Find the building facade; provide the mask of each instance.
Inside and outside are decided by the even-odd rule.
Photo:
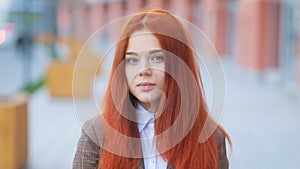
[[[195,25],[203,31],[214,45],[221,58],[230,58],[241,68],[255,74],[263,74],[271,70],[276,70],[280,75],[282,82],[300,87],[300,76],[299,25],[299,2],[296,0],[285,1],[273,0],[177,0],[81,0],[74,1],[68,0],[60,0],[58,11],[58,24],[59,34],[65,36],[74,36],[80,39],[85,40],[101,27],[114,20],[141,10],[146,9],[162,8],[170,11],[176,15],[184,18]],[[119,27],[115,27],[106,32],[108,39],[116,39],[120,30]]]

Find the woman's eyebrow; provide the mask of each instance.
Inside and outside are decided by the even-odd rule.
[[[138,53],[134,52],[126,52],[125,55],[138,55]]]
[[[149,54],[157,53],[162,52],[164,51],[160,49],[155,49],[157,50],[153,50],[149,51]]]
[[[154,50],[148,51],[148,54],[152,54],[162,52],[164,51],[160,49],[156,49]],[[131,51],[127,52],[126,51],[125,55],[136,55],[136,56],[140,54],[140,53],[135,52]]]

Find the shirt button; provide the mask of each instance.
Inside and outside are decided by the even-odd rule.
[[[155,157],[154,159],[153,157],[151,160],[152,163],[155,163],[156,161]]]

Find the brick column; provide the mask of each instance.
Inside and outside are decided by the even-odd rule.
[[[69,34],[71,33],[72,25],[72,16],[70,3],[68,3],[64,1],[60,1],[58,6],[57,15],[57,25],[59,33],[65,35],[65,34]]]
[[[200,29],[207,35],[209,39],[213,44],[217,51],[220,56],[223,56],[227,54],[228,50],[228,19],[229,15],[227,5],[228,7],[228,0],[201,0],[200,3],[200,13],[199,11],[200,19]]]
[[[73,19],[72,19],[74,23],[73,25],[74,29],[74,34],[77,38],[81,39],[85,39],[87,36],[89,31],[88,22],[88,18],[87,20],[88,14],[88,9],[85,3],[83,2],[79,2],[74,6],[73,11]]]
[[[94,3],[96,4],[91,4],[90,6],[89,21],[89,34],[91,35],[101,28],[105,23],[105,8],[103,3]]]
[[[162,0],[147,0],[147,4],[146,5],[147,9],[163,9],[164,7],[164,1]]]
[[[126,3],[126,14],[133,14],[140,11],[142,9],[143,5],[143,1],[139,0],[127,0]]]
[[[194,12],[193,7],[193,5],[191,0],[175,0],[171,2],[170,11],[176,15],[181,17],[191,22],[192,22],[193,10]]]
[[[278,59],[278,43],[279,38],[278,23],[279,18],[278,15],[280,9],[274,4],[277,3],[272,1],[258,0],[255,1],[245,0],[238,1],[237,22],[237,56],[238,62],[242,67],[260,72],[264,71],[268,68],[273,64],[274,60]]]
[[[109,20],[108,23],[117,19],[122,18],[125,13],[124,9],[125,9],[123,5],[124,3],[121,1],[110,1],[108,5],[108,16]],[[118,38],[119,37],[122,25],[120,25],[115,22],[114,22],[112,27],[108,28],[110,29],[109,35],[110,39],[111,42],[115,42]]]

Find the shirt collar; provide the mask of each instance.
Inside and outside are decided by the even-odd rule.
[[[144,128],[150,123],[154,123],[155,115],[157,113],[152,113],[146,110],[142,105],[138,104],[137,107],[137,122],[139,130],[139,132],[143,131]]]

